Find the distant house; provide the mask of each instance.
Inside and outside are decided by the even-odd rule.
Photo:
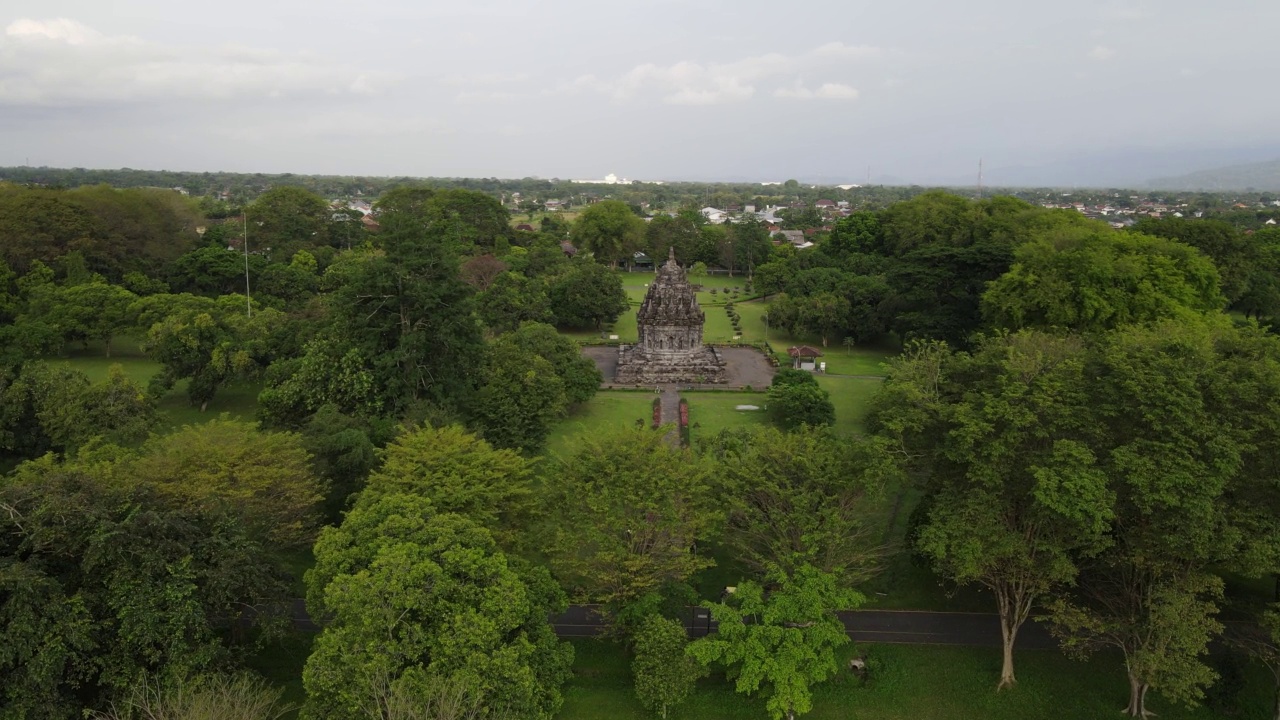
[[[804,231],[796,230],[785,230],[779,232],[785,240],[794,246],[798,246],[806,241],[805,240]]]
[[[374,219],[372,215],[364,215],[362,218],[362,222],[366,229],[372,231],[376,231],[380,229],[379,223]]]
[[[1270,218],[1263,224],[1267,225],[1271,225],[1272,226],[1277,225],[1277,223],[1276,219],[1272,218]]]
[[[704,207],[700,212],[708,222],[715,224],[722,224],[728,219],[728,215],[725,211],[710,207]]]
[[[577,248],[568,240],[565,240],[560,242],[560,247],[562,251],[566,256],[571,258],[575,256],[578,252]]]
[[[545,210],[549,212],[561,211],[563,207],[563,202],[559,200],[553,199],[551,200],[547,200],[544,204]]]
[[[771,224],[767,227],[767,231],[771,234],[777,233],[781,231],[781,227],[775,224]]]
[[[815,207],[822,209],[829,208],[833,208],[836,206],[835,202],[830,200],[825,199],[821,199],[815,202]]]
[[[525,223],[521,223],[514,228],[519,231],[525,231],[532,232],[536,230],[531,224]]]

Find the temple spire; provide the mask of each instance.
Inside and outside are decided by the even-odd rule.
[[[669,255],[668,262],[675,263],[674,246],[669,247]]]

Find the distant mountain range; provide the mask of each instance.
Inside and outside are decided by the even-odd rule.
[[[1280,159],[1264,162],[1233,165],[1168,177],[1163,177],[1150,180],[1145,183],[1145,187],[1160,190],[1189,191],[1280,191]]]
[[[989,162],[983,177],[988,187],[1110,188],[1227,191],[1253,189],[1257,191],[1280,190],[1280,161],[1258,162],[1263,158],[1280,158],[1280,145],[1230,148],[1121,149],[1108,152],[1081,152],[1040,164],[1004,165]],[[919,178],[915,182],[953,186],[974,186],[977,177],[976,162],[973,174]]]

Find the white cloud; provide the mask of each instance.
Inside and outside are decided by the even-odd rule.
[[[1108,61],[1116,55],[1116,50],[1107,46],[1099,45],[1093,48],[1089,51],[1088,56],[1091,59],[1099,61]]]
[[[839,83],[824,83],[815,90],[808,89],[800,80],[789,86],[780,87],[774,91],[774,97],[806,100],[810,99],[853,100],[857,99],[859,95],[858,90],[848,85]]]
[[[128,36],[108,36],[72,19],[59,18],[48,20],[21,19],[8,24],[0,38],[0,105],[51,106],[185,100],[280,97],[304,94],[373,95],[386,77],[317,62],[308,57],[246,47],[171,48]]]
[[[603,93],[619,103],[655,94],[666,104],[711,105],[744,101],[754,97],[758,82],[807,70],[836,68],[851,61],[878,56],[881,52],[878,48],[831,42],[797,55],[774,53],[752,56],[729,62],[705,64],[683,60],[670,65],[642,64],[617,77],[604,79],[594,75],[584,75],[561,85],[556,91],[570,93],[587,91]],[[835,99],[851,99],[857,96],[856,89],[840,83],[828,83],[813,91],[802,88],[795,95],[785,88],[773,93],[779,97],[815,97]]]

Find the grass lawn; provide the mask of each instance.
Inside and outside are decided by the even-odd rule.
[[[203,423],[224,413],[235,419],[253,420],[257,409],[257,397],[263,385],[255,381],[235,382],[220,388],[204,413],[189,403],[186,394],[187,380],[181,380],[157,403],[161,418],[158,430],[164,432],[186,425]],[[71,368],[85,374],[93,383],[105,380],[112,365],[119,365],[130,379],[145,388],[150,380],[161,368],[160,364],[146,357],[138,348],[137,339],[121,336],[113,342],[111,358],[107,358],[101,343],[89,343],[86,348],[77,343],[67,348],[62,355],[44,358],[49,363],[64,363]]]
[[[547,453],[565,455],[573,453],[578,447],[577,440],[580,435],[599,432],[600,430],[634,426],[637,419],[643,420],[646,427],[652,422],[652,401],[658,396],[651,392],[599,391],[591,400],[575,408],[568,417],[561,420],[554,426],[548,439]]]
[[[848,434],[863,432],[870,399],[882,384],[881,380],[856,377],[846,377],[817,375],[818,385],[829,393],[836,415],[834,429],[838,432]]]
[[[1117,717],[1127,701],[1128,685],[1118,656],[1107,653],[1086,662],[1070,661],[1054,650],[1019,651],[1016,660],[1019,685],[1011,691],[995,693],[1000,667],[1000,649],[859,644],[856,652],[866,652],[872,675],[866,685],[849,676],[839,676],[814,689],[814,711],[802,717],[817,720],[856,718],[860,720],[1094,720]],[[617,645],[605,641],[575,640],[575,676],[565,688],[565,705],[558,716],[561,720],[648,719],[656,715],[643,709],[635,698],[627,654]],[[720,674],[701,680],[693,697],[670,713],[671,720],[765,720],[764,699],[737,694]],[[1241,700],[1242,712],[1235,717],[1260,720],[1268,717],[1270,690],[1264,673],[1250,667]],[[1191,710],[1169,703],[1153,692],[1148,697],[1148,707],[1167,720],[1209,719],[1223,716],[1207,706]],[[855,653],[853,645],[844,647],[842,659]]]
[[[751,427],[767,424],[768,420],[763,409],[766,403],[765,393],[733,392],[709,392],[687,391],[681,393],[681,397],[689,402],[690,435],[694,442],[711,437],[722,430]],[[753,405],[761,409],[752,411],[736,410],[737,405]]]

